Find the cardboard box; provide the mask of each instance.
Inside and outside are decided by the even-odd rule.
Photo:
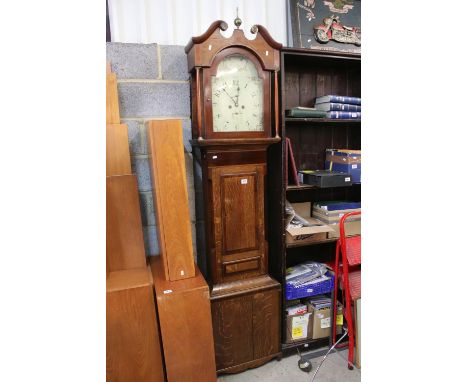
[[[345,233],[347,237],[350,236],[360,235],[361,233],[361,221],[359,220],[360,221],[355,221],[345,222]],[[329,226],[333,230],[328,232],[328,238],[339,238],[340,234],[339,228],[339,224],[330,224]]]
[[[343,307],[341,303],[339,302],[338,301],[337,309],[336,324],[337,322],[336,329],[336,334],[338,335],[342,334],[343,322]]]
[[[309,243],[328,239],[327,238],[327,234],[333,231],[333,229],[327,225],[317,219],[315,219],[310,216],[311,210],[311,202],[304,203],[291,203],[296,213],[305,219],[310,223],[315,225],[309,227],[293,228],[286,228],[286,244],[299,243]]]
[[[326,149],[326,154],[325,169],[327,170],[343,172],[349,173],[351,176],[351,181],[354,183],[361,183],[361,150],[334,149]]]
[[[331,308],[329,307],[319,309],[315,309],[312,304],[308,304],[309,306],[309,311],[311,312],[312,332],[312,339],[317,339],[329,337],[331,333]],[[343,309],[342,305],[338,302],[337,311],[337,334],[342,334],[343,316]]]
[[[302,341],[306,339],[310,339],[312,334],[312,313],[305,313],[307,314],[298,315],[286,316],[286,331],[284,337],[286,343],[293,343],[297,341]]]
[[[355,328],[356,344],[355,363],[356,365],[360,370],[361,366],[361,300],[360,298],[356,300],[356,302],[354,306],[355,308],[354,315],[355,323],[354,321]]]

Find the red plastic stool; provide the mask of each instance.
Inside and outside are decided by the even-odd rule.
[[[348,335],[349,339],[348,352],[348,369],[353,370],[354,348],[355,341],[354,334],[354,328],[352,314],[352,306],[356,300],[361,297],[361,236],[346,237],[344,225],[346,220],[351,216],[360,215],[361,211],[356,211],[345,214],[340,220],[340,237],[337,242],[336,248],[335,265],[334,297],[333,306],[332,337],[332,343],[336,343],[336,319],[337,301],[338,285],[344,292],[343,311],[348,327]]]

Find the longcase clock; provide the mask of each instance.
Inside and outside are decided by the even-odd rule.
[[[270,145],[279,144],[278,76],[281,44],[273,40],[264,27],[257,25],[252,27],[251,32],[256,35],[254,39],[247,39],[239,27],[242,22],[238,18],[234,21],[237,27],[231,37],[226,38],[220,33],[228,28],[224,21],[215,21],[204,34],[198,37],[193,37],[185,49],[188,59],[188,68],[191,75],[192,133],[197,222],[197,242],[198,262],[210,285],[217,372],[236,372],[260,365],[280,355],[280,284],[268,275],[267,215],[265,206],[267,177],[267,151]]]

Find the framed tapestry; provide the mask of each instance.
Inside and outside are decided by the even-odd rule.
[[[289,43],[294,47],[321,50],[336,51],[357,54],[361,54],[361,0],[289,0],[288,19],[288,31],[290,35],[288,39]]]

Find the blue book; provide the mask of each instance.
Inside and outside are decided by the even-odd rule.
[[[340,111],[330,111],[328,112],[327,113],[327,118],[332,119],[361,119],[361,112]]]
[[[341,103],[346,104],[361,105],[361,98],[359,97],[339,96],[337,95],[326,95],[328,96],[317,97],[314,105],[331,102],[332,103]]]
[[[357,105],[339,103],[335,103],[327,102],[328,103],[324,103],[315,105],[317,110],[328,111],[345,111],[360,112],[361,110],[361,106]]]

